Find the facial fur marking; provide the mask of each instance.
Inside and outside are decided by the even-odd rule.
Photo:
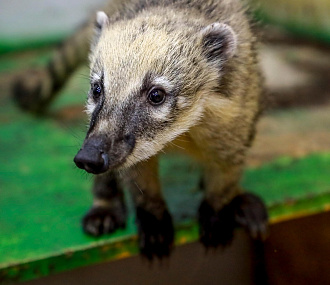
[[[89,129],[87,133],[87,136],[89,136],[89,135],[94,128],[97,120],[99,116],[100,111],[101,111],[104,104],[105,98],[105,96],[104,91],[100,96],[98,100],[98,102],[93,111],[91,118]],[[102,83],[103,86],[103,75],[100,79],[100,80]]]
[[[93,82],[98,82],[102,80],[102,75],[97,74],[99,73],[93,72],[91,76],[90,80],[93,84]]]
[[[141,87],[141,91],[144,92],[148,91],[151,88],[158,85],[162,87],[168,92],[172,90],[174,86],[173,85],[167,78],[163,76],[158,76],[151,73],[153,72],[148,71],[145,76],[142,83]]]
[[[92,102],[94,101],[90,98],[89,98],[86,105],[86,112],[90,117],[94,111],[94,110],[96,106],[95,102]]]
[[[156,77],[153,81],[154,85],[158,85],[163,87],[167,92],[173,89],[174,86],[173,85],[170,81],[168,81],[166,77],[162,76],[160,77]]]
[[[151,72],[149,70],[144,77],[141,87],[141,92],[147,92],[152,86],[152,78],[153,76]]]

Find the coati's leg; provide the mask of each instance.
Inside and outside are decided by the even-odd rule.
[[[262,201],[255,195],[248,193],[244,193],[238,184],[241,176],[242,168],[242,164],[234,165],[229,163],[221,165],[217,163],[214,164],[210,163],[205,170],[205,181],[206,195],[200,206],[199,211],[200,235],[201,242],[207,247],[211,246],[215,247],[219,245],[226,245],[232,241],[234,229],[238,225],[242,226],[248,231],[252,238],[259,239],[264,239],[267,234],[267,224],[268,220],[267,211]]]
[[[99,175],[95,177],[93,189],[94,199],[93,205],[84,217],[82,222],[84,231],[90,235],[97,236],[115,231],[116,229],[125,227],[126,223],[126,209],[124,201],[124,197],[122,189],[116,180],[115,175],[111,173],[109,176],[109,174]]]
[[[81,63],[87,60],[87,58],[92,29],[90,24],[87,24],[78,29],[75,34],[59,45],[46,66],[35,69],[29,70],[19,76],[13,84],[12,89],[13,95],[18,104],[24,109],[38,113],[46,112],[45,111],[50,103],[56,96],[56,92],[60,90],[73,72]]]
[[[146,161],[140,163],[128,170],[128,183],[133,195],[133,197],[136,207],[136,219],[138,230],[140,252],[149,259],[153,259],[153,256],[161,257],[169,255],[174,239],[174,232],[172,218],[168,210],[161,192],[161,189],[158,177],[158,160],[156,156]]]

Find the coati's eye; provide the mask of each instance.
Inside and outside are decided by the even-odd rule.
[[[93,98],[95,99],[99,98],[99,97],[102,93],[102,89],[100,85],[101,84],[95,83],[94,83],[92,88]]]
[[[148,101],[153,105],[159,105],[163,103],[165,101],[166,95],[164,90],[157,88],[150,90],[148,94]]]

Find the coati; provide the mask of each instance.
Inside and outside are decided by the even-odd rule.
[[[126,213],[122,191],[117,179],[123,178],[133,193],[135,203],[141,253],[149,258],[167,256],[170,252],[174,237],[172,219],[162,195],[158,178],[158,154],[163,150],[177,147],[199,161],[204,168],[204,179],[205,197],[199,208],[200,240],[206,246],[226,245],[232,238],[235,225],[242,225],[254,238],[263,239],[267,232],[267,212],[263,203],[257,196],[244,192],[239,183],[246,155],[255,134],[255,126],[262,107],[262,82],[258,67],[256,46],[257,42],[244,6],[239,0],[131,0],[127,1],[113,1],[95,16],[94,30],[91,23],[85,26],[60,47],[46,69],[37,71],[18,81],[14,87],[15,96],[22,107],[36,111],[44,110],[68,76],[86,56],[89,37],[92,38],[89,55],[90,69],[90,87],[87,100],[87,112],[91,118],[85,141],[73,161],[80,168],[95,174],[93,206],[83,219],[83,230],[89,234],[96,236],[108,233],[125,226]]]

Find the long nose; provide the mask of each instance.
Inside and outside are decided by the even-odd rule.
[[[87,142],[82,149],[81,148],[75,157],[74,156],[74,161],[77,166],[78,167],[85,170],[90,173],[97,174],[103,173],[104,172],[108,170],[109,166],[109,159],[108,154],[100,150],[99,144],[98,142],[93,140],[94,141]]]

